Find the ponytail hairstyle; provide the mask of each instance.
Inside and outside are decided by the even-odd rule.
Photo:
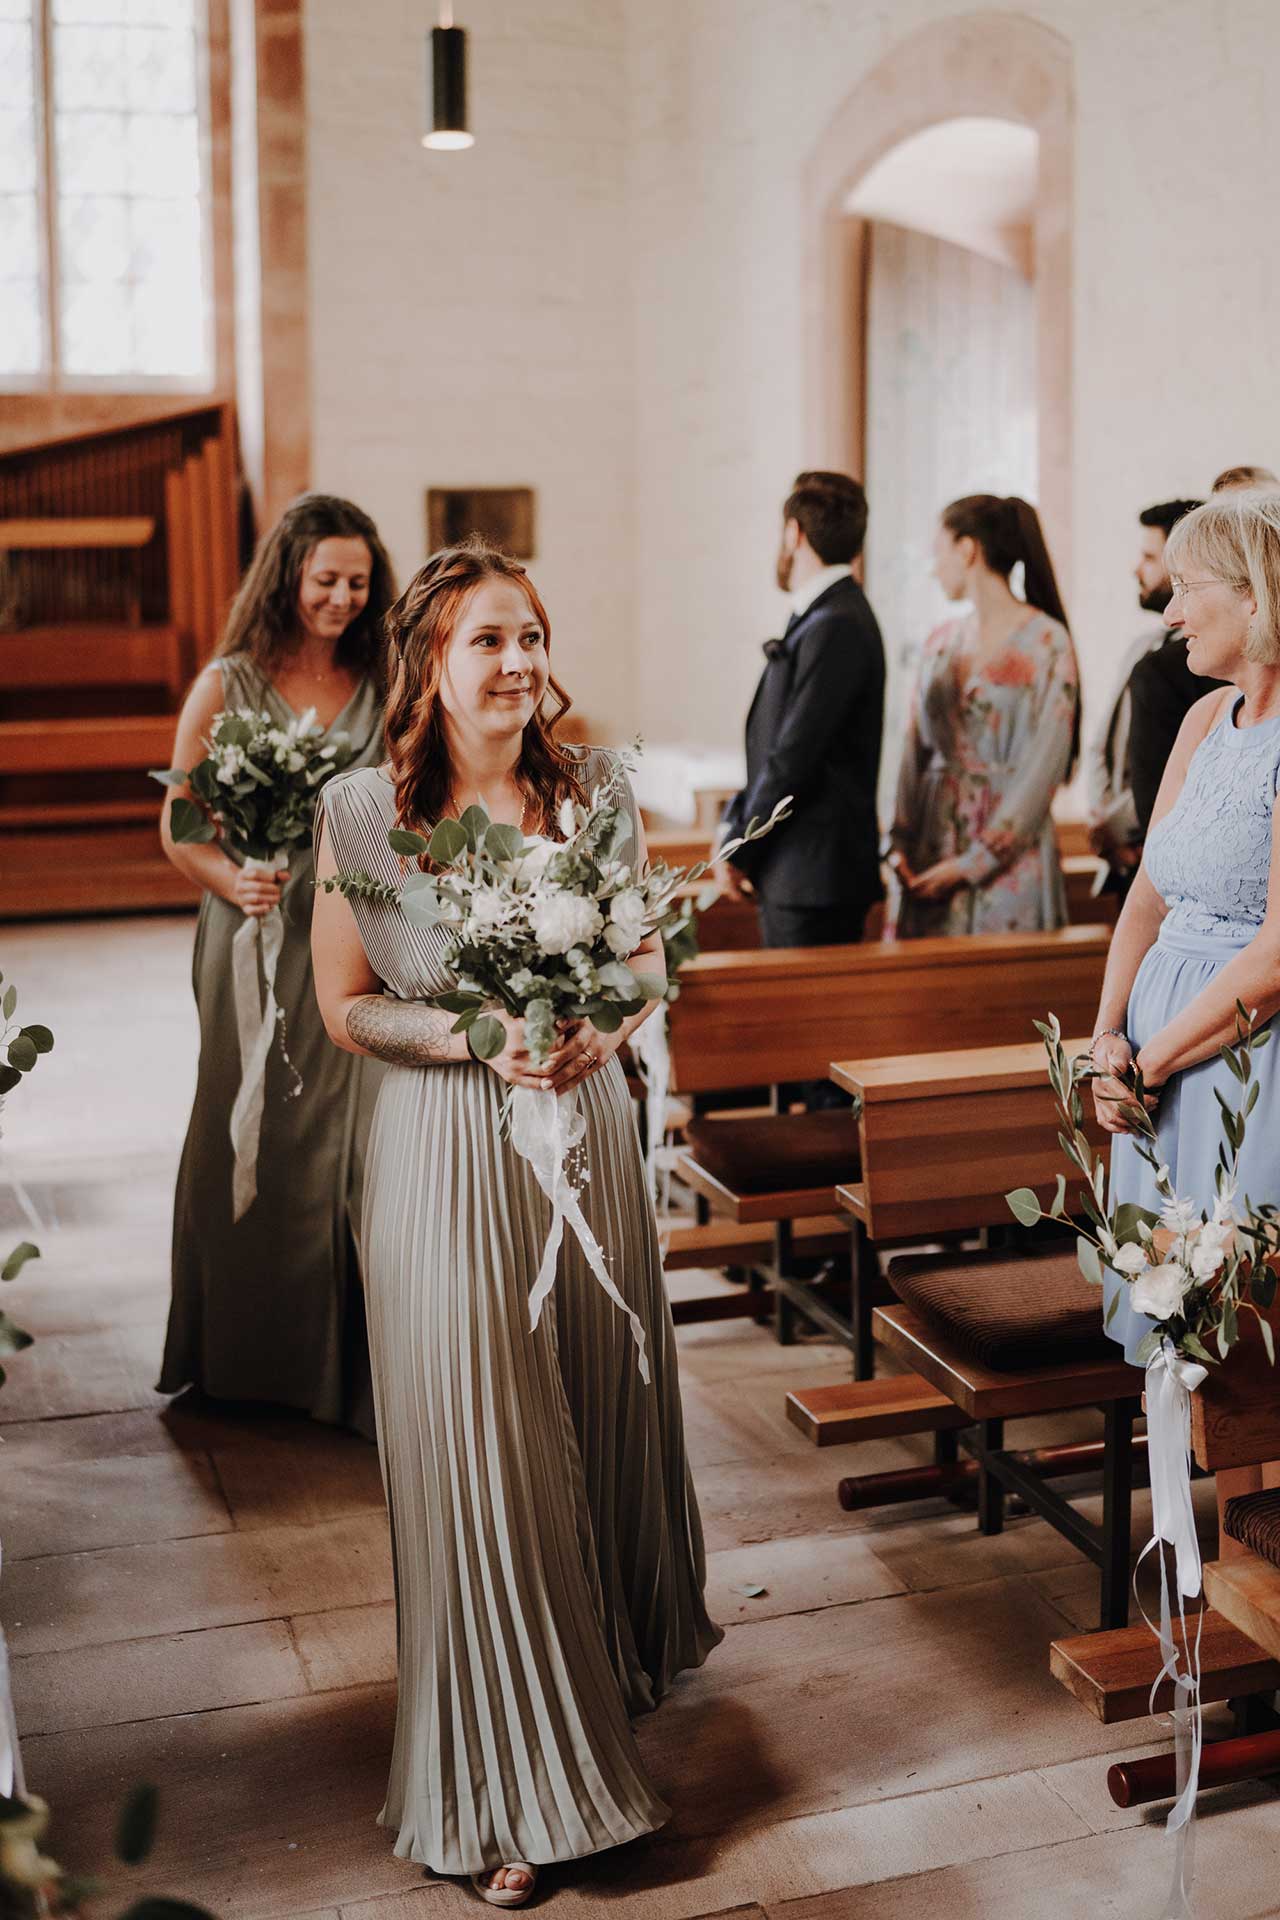
[[[499,549],[474,536],[463,543],[438,551],[421,567],[386,617],[390,683],[386,708],[385,733],[395,795],[397,825],[416,829],[435,825],[448,809],[454,778],[440,693],[446,651],[463,607],[475,589],[488,578],[517,582],[542,630],[549,651],[551,634],[547,613],[524,568]],[[526,724],[515,781],[531,804],[530,831],[554,833],[559,806],[566,798],[585,804],[585,794],[568,753],[555,741],[555,728],[573,703],[552,676],[545,691],[557,704],[548,713],[545,702]]]
[[[978,494],[953,501],[942,513],[942,524],[954,538],[974,538],[988,569],[1006,581],[1019,561],[1024,567],[1024,596],[1028,604],[1069,630],[1069,624],[1036,509],[1022,498]]]

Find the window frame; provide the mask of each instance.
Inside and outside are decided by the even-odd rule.
[[[214,84],[218,50],[225,50],[226,21],[225,0],[195,0],[196,90],[200,176],[199,196],[204,370],[196,374],[69,374],[61,365],[57,168],[53,60],[53,0],[33,0],[33,82],[37,168],[36,190],[42,295],[40,321],[45,366],[31,374],[0,370],[0,395],[69,400],[97,395],[139,398],[173,396],[219,397],[227,385],[221,310],[224,297],[221,268],[220,204],[230,200],[226,185],[219,178],[218,133],[229,117],[229,101]]]

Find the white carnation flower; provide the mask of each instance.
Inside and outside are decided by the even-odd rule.
[[[1130,1300],[1134,1311],[1158,1320],[1168,1320],[1178,1313],[1185,1295],[1193,1283],[1193,1277],[1184,1267],[1174,1262],[1166,1262],[1160,1266],[1148,1269],[1146,1273],[1134,1281],[1130,1293]]]
[[[605,939],[611,950],[622,958],[631,953],[641,944],[646,930],[647,908],[644,896],[638,889],[628,888],[615,895],[610,904],[610,921],[605,930]]]
[[[1114,1270],[1129,1277],[1135,1277],[1144,1272],[1149,1266],[1147,1255],[1142,1247],[1132,1242],[1117,1249],[1109,1255],[1110,1263]]]
[[[531,925],[533,936],[542,952],[548,955],[566,953],[571,947],[588,944],[598,936],[603,924],[602,917],[593,899],[561,891],[549,891],[536,901],[531,914]]]

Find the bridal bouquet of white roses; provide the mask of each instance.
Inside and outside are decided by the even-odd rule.
[[[287,869],[291,852],[311,844],[319,789],[352,760],[352,750],[345,734],[327,739],[313,708],[281,727],[269,713],[242,708],[216,713],[206,740],[208,755],[188,771],[176,768],[153,772],[152,777],[167,786],[188,787],[194,798],[176,797],[170,813],[170,831],[176,844],[205,844],[217,839],[252,871],[279,873]],[[266,1062],[277,1033],[283,1058],[293,1074],[293,1094],[302,1088],[285,1051],[284,1014],[275,999],[276,974],[283,941],[283,921],[278,907],[260,919],[247,916],[232,942],[233,977],[242,1077],[229,1128],[234,1152],[233,1214],[238,1221],[256,1196],[256,1165],[265,1092]]]
[[[560,840],[493,821],[479,804],[437,823],[428,835],[397,827],[387,834],[391,848],[416,865],[399,887],[377,882],[364,873],[335,875],[324,888],[396,903],[410,923],[447,930],[446,963],[456,982],[428,1001],[456,1016],[453,1032],[465,1032],[478,1059],[493,1059],[503,1050],[506,1035],[494,1008],[524,1020],[528,1050],[536,1066],[554,1051],[559,1021],[589,1021],[600,1033],[615,1033],[627,1017],[668,992],[668,982],[633,969],[627,961],[652,934],[680,937],[690,918],[681,891],[708,871],[706,861],[686,870],[639,861],[621,794],[622,762],[613,778],[593,792],[586,807],[566,799],[559,811]],[[598,1243],[583,1215],[567,1162],[586,1134],[576,1088],[558,1094],[521,1087],[511,1090],[505,1109],[514,1146],[531,1164],[552,1205],[551,1231],[530,1300],[533,1327],[554,1281],[556,1260],[566,1223],[575,1234],[598,1281],[631,1322],[643,1378],[649,1377],[642,1329],[615,1289]],[[753,822],[719,857],[768,833],[790,810],[784,799],[764,823]]]
[[[1280,1256],[1280,1208],[1240,1193],[1237,1169],[1248,1118],[1260,1096],[1252,1056],[1273,1037],[1269,1026],[1257,1032],[1252,1017],[1238,1001],[1236,1043],[1219,1050],[1240,1090],[1235,1106],[1218,1091],[1223,1134],[1214,1175],[1214,1202],[1209,1211],[1178,1195],[1155,1149],[1158,1135],[1146,1106],[1142,1074],[1134,1067],[1123,1077],[1128,1096],[1121,1108],[1136,1136],[1136,1149],[1154,1172],[1158,1211],[1129,1202],[1106,1208],[1106,1168],[1085,1134],[1080,1087],[1099,1075],[1087,1055],[1068,1059],[1056,1017],[1036,1025],[1044,1040],[1064,1153],[1084,1180],[1078,1199],[1077,1260],[1086,1279],[1101,1287],[1105,1264],[1125,1282],[1131,1307],[1154,1322],[1137,1349],[1136,1364],[1144,1366],[1153,1532],[1141,1559],[1164,1543],[1173,1548],[1182,1645],[1174,1643],[1165,1558],[1160,1554],[1161,1600],[1159,1625],[1147,1620],[1160,1643],[1163,1664],[1151,1697],[1167,1675],[1175,1687],[1174,1723],[1184,1787],[1168,1819],[1169,1830],[1182,1834],[1193,1817],[1201,1743],[1199,1632],[1189,1639],[1183,1602],[1201,1592],[1201,1563],[1190,1492],[1190,1398],[1211,1367],[1226,1358],[1238,1339],[1242,1314],[1255,1315],[1268,1356],[1275,1363],[1273,1332],[1267,1316],[1278,1291],[1274,1264]],[[1065,1175],[1060,1176],[1047,1214],[1031,1188],[1018,1189],[1006,1198],[1020,1223],[1068,1219]],[[1185,1911],[1184,1859],[1180,1850],[1175,1873],[1176,1911]],[[1124,1294],[1117,1288],[1106,1316],[1109,1324]]]

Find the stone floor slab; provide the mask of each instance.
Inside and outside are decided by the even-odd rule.
[[[905,1592],[904,1585],[875,1555],[864,1535],[852,1532],[794,1537],[717,1551],[708,1556],[707,1604],[714,1618],[724,1626],[792,1613],[797,1613]],[[758,1595],[749,1590],[757,1586],[765,1590]]]
[[[310,1690],[320,1692],[358,1685],[394,1681],[396,1672],[395,1605],[387,1604],[344,1608],[296,1616],[289,1622]]]
[[[308,1610],[321,1594],[338,1607],[389,1599],[392,1589],[389,1542],[383,1515],[343,1518],[318,1528],[283,1528],[121,1548],[21,1562],[6,1570],[0,1605],[14,1654],[46,1652],[286,1616]]]
[[[12,1661],[15,1708],[23,1736],[105,1726],[301,1695],[308,1691],[305,1673],[285,1622],[277,1621],[173,1635],[18,1657]]]
[[[6,1480],[3,1507],[3,1545],[7,1561],[229,1531],[233,1522],[210,1465],[205,1460],[155,1454],[140,1458],[82,1459],[60,1465],[30,1467]]]

